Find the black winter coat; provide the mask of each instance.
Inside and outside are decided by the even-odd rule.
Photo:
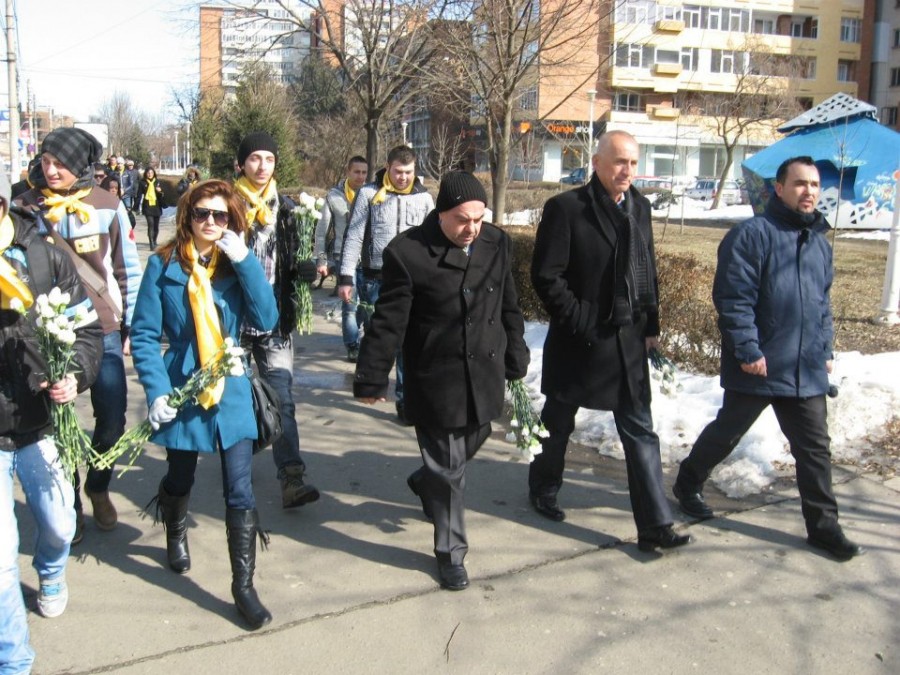
[[[524,324],[512,275],[511,241],[503,231],[485,222],[469,256],[445,237],[439,226],[437,211],[432,211],[421,225],[401,233],[385,248],[382,285],[372,321],[362,342],[353,390],[356,397],[385,397],[389,375],[397,348],[403,345],[405,414],[414,424],[431,428],[450,429],[489,422],[503,413],[505,381],[525,377],[530,355],[524,340]]]
[[[537,232],[531,274],[535,290],[551,317],[543,353],[542,392],[570,405],[592,409],[617,410],[628,395],[635,401],[643,389],[649,387],[649,373],[644,338],[659,335],[658,311],[643,312],[633,325],[620,327],[608,323],[613,307],[617,229],[595,199],[593,190],[604,189],[594,174],[588,184],[553,197],[546,203]],[[649,202],[635,189],[631,187],[626,199],[633,200],[635,217],[649,249],[652,280],[656,286],[656,270]]]
[[[145,197],[148,187],[148,181],[141,179],[138,183],[137,190],[135,194],[135,209],[144,215],[157,216],[161,216],[163,209],[167,207],[162,189],[162,185],[158,177],[156,177],[157,197],[155,206],[150,206]]]
[[[24,317],[11,309],[0,309],[0,436],[11,437],[16,447],[22,447],[52,433],[49,395],[38,386],[45,380],[46,363],[40,353],[34,329],[35,312],[34,305]],[[40,236],[34,215],[14,205],[9,212],[15,228],[15,237],[5,256],[6,261],[15,269],[20,278],[26,279],[34,297],[47,293],[55,286],[70,294],[70,310],[82,304],[88,311],[93,309],[71,261],[65,252],[48,243]],[[93,321],[76,330],[74,374],[76,378],[79,392],[88,388],[96,377],[103,351],[103,330],[93,312]]]

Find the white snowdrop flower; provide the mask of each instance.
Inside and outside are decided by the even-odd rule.
[[[39,314],[35,319],[35,323],[38,328],[42,328],[44,323],[43,316],[42,318]]]
[[[531,432],[536,435],[540,433],[540,429],[538,424],[533,424],[531,428]]]
[[[72,345],[76,340],[76,335],[74,331],[68,328],[62,329],[58,332],[57,339],[61,342],[68,345]]]
[[[44,322],[44,327],[45,331],[54,337],[58,335],[60,329],[54,321],[50,320]]]
[[[510,425],[512,428],[516,428],[520,425],[519,424],[518,420],[514,417],[515,418],[511,418]]]
[[[521,428],[521,434],[523,438],[527,438],[530,436],[530,432],[529,428],[526,426]]]
[[[62,304],[62,293],[59,287],[53,287],[49,293],[47,297],[48,303],[55,306]]]
[[[315,200],[314,207],[317,210],[321,210],[324,205],[325,201],[324,198],[320,197]]]
[[[317,221],[321,219],[322,215],[320,211],[318,210],[314,210],[310,213],[312,213],[313,218]]]
[[[538,436],[542,438],[549,438],[550,434],[548,430],[547,429],[542,427],[538,432]]]
[[[64,330],[70,328],[70,322],[68,318],[64,315],[58,315],[54,318],[54,322],[60,330]]]
[[[10,300],[9,306],[11,310],[15,311],[21,314],[25,314],[25,309],[24,304],[20,298],[15,297]]]
[[[244,369],[243,364],[239,361],[231,363],[229,371],[229,375],[233,377],[241,377],[244,373]]]

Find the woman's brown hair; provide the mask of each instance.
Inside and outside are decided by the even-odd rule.
[[[229,216],[228,228],[246,240],[247,225],[243,200],[228,182],[218,180],[208,180],[195,184],[178,202],[175,221],[176,227],[175,237],[158,249],[157,253],[168,262],[175,256],[186,273],[190,273],[193,262],[188,253],[188,245],[192,240],[192,210],[199,201],[219,196],[225,200]],[[227,258],[220,255],[214,278],[219,277],[221,273],[229,273],[233,271]]]

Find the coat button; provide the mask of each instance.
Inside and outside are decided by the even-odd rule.
[[[494,287],[492,286],[488,286],[486,291],[490,293],[494,291]]]
[[[489,356],[490,358],[494,358],[496,354],[495,350],[490,350],[489,352]]]
[[[471,317],[467,317],[465,322],[467,326],[473,325],[472,324],[472,319]]]
[[[469,360],[470,359],[474,359],[475,357],[474,353],[470,352],[467,355]]]
[[[489,325],[494,325],[495,321],[493,318],[490,318],[488,321]]]

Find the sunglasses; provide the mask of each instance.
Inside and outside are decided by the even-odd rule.
[[[97,173],[99,174],[94,174],[94,178],[97,179],[102,179],[106,177],[106,174],[104,173]]]
[[[207,221],[211,214],[215,223],[215,224],[221,227],[226,227],[229,223],[230,217],[228,211],[215,210],[206,208],[194,207],[191,211],[193,221],[199,224]]]

